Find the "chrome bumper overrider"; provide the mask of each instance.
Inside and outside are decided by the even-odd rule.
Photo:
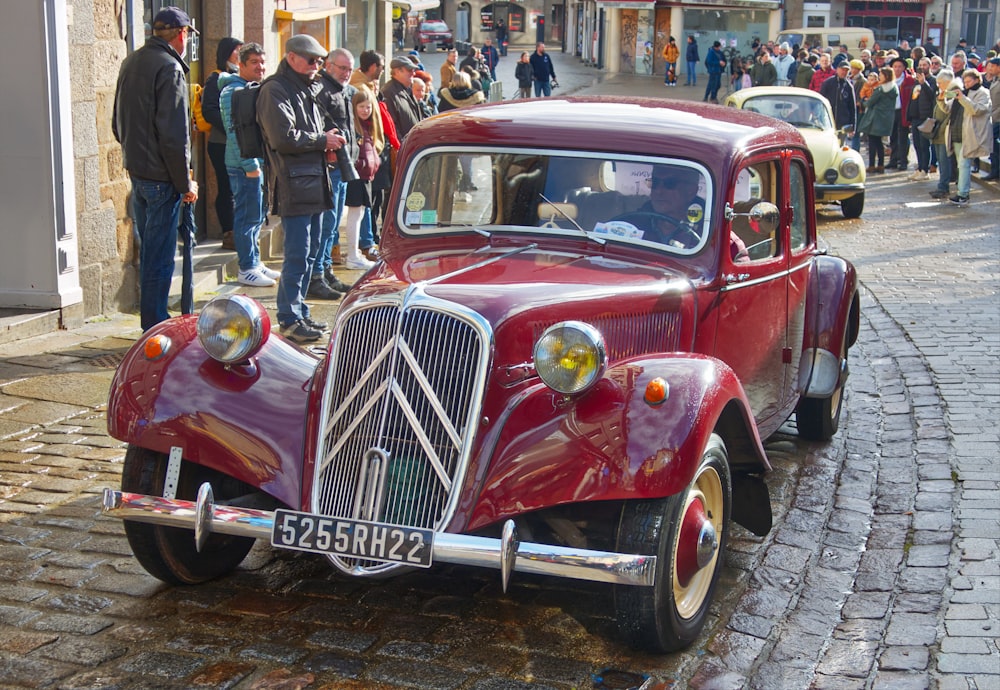
[[[628,585],[653,586],[657,557],[650,555],[634,555],[519,542],[513,520],[507,520],[500,539],[438,532],[434,534],[433,561],[500,569],[505,592],[512,571]],[[111,517],[166,526],[192,529],[199,550],[211,532],[270,541],[274,519],[274,512],[214,504],[210,484],[203,484],[195,501],[180,500],[104,489],[102,512]]]

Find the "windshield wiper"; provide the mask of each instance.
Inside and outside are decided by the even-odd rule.
[[[584,236],[602,246],[606,244],[606,240],[596,236],[592,233],[586,230],[572,217],[567,214],[563,209],[560,204],[554,203],[543,194],[539,192],[539,196],[545,202],[559,215],[569,222]]]

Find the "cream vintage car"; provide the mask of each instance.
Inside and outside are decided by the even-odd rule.
[[[789,123],[798,128],[806,140],[813,160],[816,181],[815,186],[815,202],[839,204],[845,218],[860,218],[864,206],[866,173],[864,161],[861,155],[846,145],[846,138],[850,133],[835,128],[831,107],[827,99],[816,92],[796,87],[773,87],[744,88],[727,96],[724,105],[760,113]]]

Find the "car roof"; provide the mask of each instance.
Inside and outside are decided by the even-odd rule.
[[[422,122],[412,129],[406,139],[404,149],[413,150],[435,145],[502,145],[573,150],[606,151],[640,155],[659,155],[697,160],[719,173],[730,165],[734,154],[774,145],[807,145],[797,129],[774,119],[731,108],[664,99],[605,97],[565,97],[509,101],[454,110]]]

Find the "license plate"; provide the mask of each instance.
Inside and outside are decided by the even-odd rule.
[[[394,563],[426,568],[432,565],[433,530],[364,521],[351,520],[285,510],[276,510],[270,542],[274,547]]]

